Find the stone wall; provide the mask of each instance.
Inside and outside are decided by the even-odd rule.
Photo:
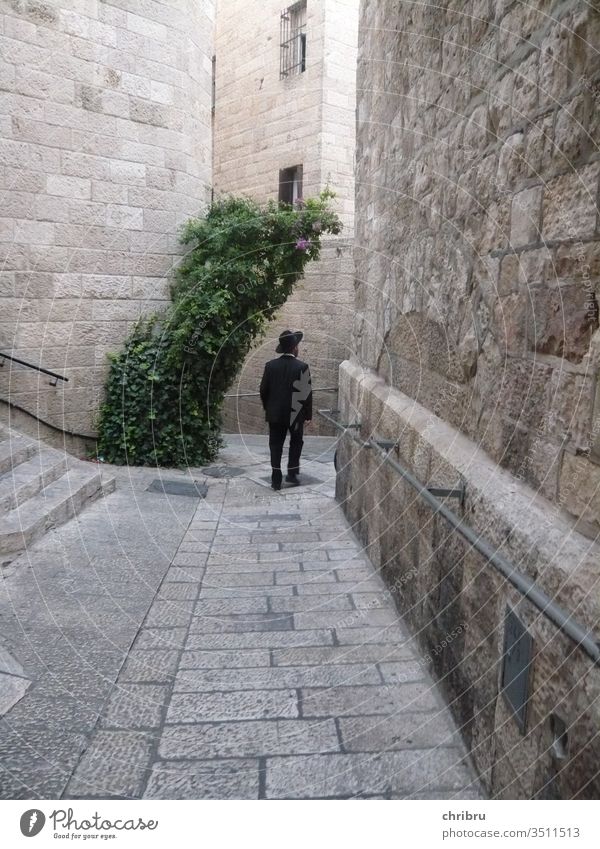
[[[215,143],[215,191],[250,195],[260,201],[278,198],[279,169],[303,164],[303,196],[315,195],[328,184],[337,192],[336,205],[345,227],[336,247],[332,241],[267,331],[267,336],[251,352],[232,392],[256,392],[265,360],[273,357],[273,341],[286,326],[304,330],[306,339],[302,355],[311,363],[314,385],[336,386],[339,363],[348,355],[352,324],[353,275],[351,254],[348,247],[353,235],[354,217],[355,82],[359,0],[324,0],[307,3],[307,62],[305,72],[280,80],[280,16],[285,4],[275,0],[226,0],[220,4],[217,17]],[[264,417],[258,401],[245,398],[228,404],[225,420],[228,431],[261,432],[264,428]],[[335,405],[335,396],[319,396],[323,406]],[[322,433],[328,429],[316,418],[312,433]]]
[[[337,494],[367,553],[390,587],[399,609],[425,654],[426,667],[437,675],[483,781],[492,797],[509,799],[548,798],[598,798],[600,749],[600,670],[589,657],[519,593],[440,516],[434,514],[417,493],[374,449],[363,448],[347,434],[339,444]],[[573,531],[572,523],[531,488],[494,462],[484,450],[415,400],[388,385],[382,377],[353,363],[344,363],[340,372],[341,420],[361,422],[360,440],[376,435],[397,443],[390,455],[420,481],[439,488],[456,486],[462,477],[467,491],[464,506],[449,497],[444,503],[519,570],[537,581],[543,590],[592,633],[600,634],[600,603],[598,592],[600,545]],[[504,621],[507,607],[515,611],[533,638],[525,732],[521,732],[501,691]]]
[[[597,296],[600,285],[600,250],[597,204],[600,164],[598,153],[600,11],[583,2],[490,3],[474,0],[442,3],[442,8],[380,1],[363,3],[360,39],[357,172],[358,355],[363,363],[378,370],[390,384],[413,397],[481,445],[498,462],[582,521],[580,527],[595,535],[600,529],[600,395],[596,388],[600,349]]]
[[[362,4],[359,44],[356,223],[356,353],[340,370],[341,419],[362,421],[361,439],[377,433],[397,444],[393,456],[425,484],[448,488],[464,477],[467,495],[464,507],[450,498],[447,505],[596,634],[600,632],[598,597],[600,508],[599,413],[596,387],[600,353],[597,298],[600,285],[600,247],[598,225],[598,45],[600,12],[581,2],[494,3],[470,0],[428,6],[373,0]],[[374,563],[381,568],[447,692],[477,766],[492,794],[505,798],[594,798],[600,789],[597,770],[600,675],[591,660],[464,543],[373,450],[361,448],[346,435],[340,450],[338,492]],[[500,688],[506,605],[515,608],[534,639],[525,734],[521,734]]]
[[[106,354],[119,346],[140,314],[157,306],[167,295],[167,276],[181,251],[176,239],[181,222],[205,208],[211,179],[211,106],[214,0],[143,0],[47,0],[0,0],[0,187],[3,197],[0,213],[0,349],[66,375],[70,383],[53,388],[35,372],[6,366],[0,374],[0,397],[8,398],[53,424],[82,433],[91,433],[106,371]]]

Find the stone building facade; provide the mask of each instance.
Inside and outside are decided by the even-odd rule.
[[[448,498],[446,504],[589,629],[600,634],[598,583],[600,576],[600,417],[598,301],[600,286],[599,173],[600,12],[594,4],[546,0],[534,3],[449,0],[435,6],[379,0],[362,3],[359,41],[356,222],[356,350],[340,370],[342,420],[360,420],[362,440],[375,434],[396,444],[391,455],[429,486],[453,487],[462,476],[466,486],[465,505]],[[375,452],[345,436],[339,454],[339,493],[373,560],[387,577],[400,606],[423,642],[460,719],[475,762],[492,794],[507,798],[598,796],[600,672],[590,658],[504,580],[486,559],[461,540]],[[514,609],[533,639],[525,729],[518,728],[501,683],[506,608]]]
[[[215,0],[18,0],[0,0],[0,181],[3,198],[0,213],[0,350],[68,376],[70,382],[50,388],[47,377],[17,366],[0,370],[0,394],[55,426],[85,434],[94,434],[94,416],[103,388],[109,351],[118,349],[136,318],[166,298],[167,276],[181,252],[176,236],[183,220],[202,211],[210,197],[212,174],[211,106]]]
[[[273,357],[277,334],[286,327],[299,328],[306,333],[301,355],[311,363],[314,387],[337,387],[339,363],[350,355],[353,308],[354,161],[358,0],[306,0],[284,9],[281,0],[222,0],[218,6],[216,44],[216,98],[214,148],[214,183],[216,193],[247,194],[262,202],[279,197],[281,171],[302,166],[302,196],[315,195],[328,184],[337,194],[336,205],[345,227],[339,238],[326,240],[321,260],[311,266],[307,275],[246,360],[232,393],[256,392],[265,361]],[[264,415],[256,397],[230,401],[225,419],[228,430],[254,432],[264,430]],[[337,392],[317,395],[318,406],[336,406]],[[321,426],[315,417],[313,433]]]

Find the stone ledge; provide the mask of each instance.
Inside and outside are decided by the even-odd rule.
[[[600,602],[596,598],[600,544],[579,533],[560,509],[506,470],[500,467],[476,444],[416,401],[390,386],[376,373],[348,360],[340,366],[340,396],[344,415],[361,417],[361,398],[372,397],[371,410],[376,403],[381,411],[373,431],[384,438],[400,440],[400,457],[424,483],[423,472],[433,474],[432,485],[453,485],[460,475],[465,479],[467,494],[464,515],[475,529],[496,537],[491,540],[506,557],[521,564],[523,570],[550,580],[549,569],[560,573],[550,582],[564,593],[563,582],[576,577],[579,593],[588,596],[578,615],[586,613],[589,626],[600,621]],[[415,468],[414,459],[427,457],[427,465]],[[413,437],[412,457],[406,455],[410,433]],[[558,551],[562,562],[555,562]]]

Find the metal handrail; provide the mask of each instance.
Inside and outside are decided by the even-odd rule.
[[[527,599],[551,621],[563,633],[577,643],[596,665],[600,666],[600,642],[590,630],[573,619],[571,614],[551,599],[536,583],[533,579],[521,572],[478,533],[444,504],[407,469],[389,455],[388,451],[380,445],[381,440],[369,438],[366,442],[350,433],[351,438],[363,447],[374,448],[385,462],[401,475],[418,493],[434,512],[438,513],[477,551]],[[340,430],[347,431],[347,427],[326,415],[324,417],[335,424]],[[318,410],[319,414],[332,412]]]
[[[58,380],[68,382],[69,378],[44,368],[40,366],[23,360],[2,352],[0,352],[0,357],[32,369],[36,370],[53,378],[54,382],[50,381],[50,385],[56,386]],[[4,367],[4,361],[0,362],[0,367]]]
[[[257,392],[249,392],[247,393],[237,393],[227,394],[223,397],[228,398],[255,397],[259,397],[261,393]],[[312,389],[312,393],[323,392],[337,392],[339,387],[335,387],[327,388],[318,388]]]

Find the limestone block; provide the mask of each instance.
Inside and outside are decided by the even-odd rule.
[[[542,186],[536,186],[518,193],[512,198],[510,228],[510,243],[513,248],[539,241],[540,233],[540,210],[542,197],[544,190]]]
[[[554,115],[547,115],[534,121],[528,125],[526,132],[526,148],[525,159],[526,173],[528,177],[536,178],[541,174],[545,174],[550,167],[555,154],[554,141]]]
[[[593,333],[598,327],[598,316],[597,305],[590,302],[584,288],[576,284],[551,288],[535,288],[529,292],[531,309],[528,317],[530,350],[563,358],[575,363],[580,363],[588,351]]]
[[[46,182],[48,194],[68,198],[91,199],[91,181],[88,179],[74,177],[55,175],[49,175]]]
[[[570,172],[548,182],[544,190],[543,211],[543,237],[547,240],[557,239],[572,240],[592,237],[596,229],[598,178],[600,168],[597,162],[584,167],[577,173]]]
[[[584,91],[578,94],[559,109],[556,115],[554,131],[554,158],[558,169],[562,170],[577,162],[593,148],[594,144],[589,132],[589,116],[591,112],[593,100],[589,92]]]
[[[584,456],[574,456],[565,452],[559,479],[559,499],[562,506],[570,513],[588,523],[595,533],[600,532],[600,467],[590,462]]]

